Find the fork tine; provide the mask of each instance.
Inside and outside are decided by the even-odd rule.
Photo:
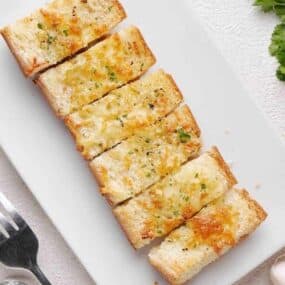
[[[0,244],[5,240],[8,238],[0,231]]]
[[[0,214],[0,223],[3,227],[6,232],[10,235],[14,233],[16,230],[8,221],[6,217],[1,213]]]
[[[14,207],[10,201],[6,198],[4,194],[0,193],[0,202],[4,208],[8,213],[13,220],[19,228],[26,225],[26,223],[23,218],[19,215]]]

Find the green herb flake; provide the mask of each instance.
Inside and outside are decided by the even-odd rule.
[[[206,184],[202,183],[201,184],[201,189],[204,190],[207,188]]]
[[[148,104],[149,106],[149,108],[153,110],[155,106],[153,105],[155,104]]]
[[[199,173],[196,173],[195,176],[195,178],[198,178],[199,177]]]
[[[179,217],[179,212],[180,211],[177,210],[173,211],[173,215],[177,217],[178,215]]]
[[[56,37],[54,37],[48,34],[47,37],[47,42],[50,46],[56,39]]]
[[[66,28],[64,31],[63,29],[63,34],[66,36],[70,35],[69,34],[69,32]]]
[[[146,174],[146,178],[147,176],[148,178],[151,177],[151,173],[150,172]]]
[[[115,72],[113,71],[112,70],[109,66],[104,67],[107,69],[108,76],[110,81],[114,81],[113,82],[118,80]]]
[[[44,30],[43,29],[43,24],[42,23],[38,23],[37,25],[38,29]]]
[[[150,143],[150,139],[148,138],[146,138],[145,141],[146,143]]]
[[[113,6],[109,6],[108,9],[109,12],[111,12],[113,8]]]
[[[179,129],[178,131],[178,135],[179,139],[182,143],[186,143],[191,139],[191,135],[183,130],[184,129]]]

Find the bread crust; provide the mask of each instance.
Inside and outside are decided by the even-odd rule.
[[[250,197],[248,192],[244,189],[238,189],[234,188],[228,192],[225,196],[229,194],[230,196],[234,194],[234,195],[239,196],[245,205],[247,205],[249,212],[246,210],[245,214],[247,218],[251,220],[250,224],[244,229],[245,233],[238,236],[234,244],[225,247],[220,253],[215,253],[213,250],[213,256],[208,257],[204,262],[200,261],[203,264],[198,266],[197,271],[191,267],[196,265],[192,264],[188,269],[184,268],[181,272],[179,269],[179,259],[176,261],[175,266],[177,263],[177,272],[172,266],[173,260],[170,264],[165,264],[166,259],[160,258],[162,256],[160,254],[156,255],[156,251],[159,250],[159,246],[155,247],[151,252],[149,256],[149,260],[150,264],[154,266],[170,284],[177,285],[184,284],[187,277],[192,272],[191,276],[193,277],[196,273],[201,271],[205,266],[210,264],[221,256],[225,254],[231,249],[235,247],[254,231],[266,217],[267,215],[263,208],[254,200]],[[240,211],[239,215],[244,214],[243,210],[239,208],[238,204],[236,204],[236,210]],[[235,200],[229,203],[233,205],[237,201]]]
[[[67,58],[77,53],[82,49],[86,48],[86,44],[81,46],[74,52],[72,52],[68,55],[60,59],[56,62],[49,62],[45,61],[37,62],[42,60],[36,57],[30,59],[31,62],[25,62],[23,58],[19,53],[19,46],[15,43],[11,34],[13,32],[10,27],[11,26],[7,26],[0,30],[0,31],[9,48],[16,59],[22,71],[26,77],[31,77],[44,70],[57,64]],[[120,22],[126,18],[126,13],[121,3],[117,0],[111,0],[112,7],[116,7],[117,12],[116,17],[113,17],[113,23],[110,23],[108,31],[97,38],[90,41],[89,44],[97,40],[101,39],[105,35]],[[36,15],[41,9],[37,9],[32,15]],[[26,19],[24,18],[19,21]]]
[[[250,197],[248,190],[242,189],[238,191],[240,192],[240,194],[248,203],[249,208],[255,212],[257,216],[260,223],[266,219],[268,215],[267,213],[257,201]]]
[[[225,161],[220,152],[216,146],[213,146],[209,152],[208,150],[209,155],[216,160],[221,169],[224,173],[225,177],[227,179],[230,188],[236,184],[238,183],[238,182],[228,165]]]
[[[192,132],[198,137],[202,136],[201,135],[201,131],[197,122],[193,114],[188,105],[185,105],[181,107],[185,117],[184,118],[178,117],[179,120],[184,123],[185,121],[186,125],[188,123],[190,127]],[[175,111],[174,112],[175,114]]]
[[[125,226],[126,224],[127,226],[127,219],[126,219],[117,213],[118,212],[118,208],[114,208],[112,211],[113,214],[124,233],[132,247],[136,250],[140,249],[139,248],[138,245],[134,243],[132,238],[134,235],[132,234],[135,234],[135,231],[128,231]]]
[[[31,72],[30,68],[21,58],[21,57],[18,52],[17,45],[16,47],[10,35],[9,29],[10,28],[6,27],[2,29],[1,28],[0,32],[4,39],[8,47],[14,56],[20,68],[25,76],[26,77],[27,77],[34,75],[38,70],[42,70],[41,69],[39,66],[36,70],[35,68],[35,72]]]
[[[64,119],[64,118],[58,109],[56,105],[52,95],[47,87],[43,81],[40,76],[38,78],[34,80],[35,84],[39,87],[42,92],[43,95],[46,100],[51,107],[51,108],[56,116],[58,118],[62,120]]]

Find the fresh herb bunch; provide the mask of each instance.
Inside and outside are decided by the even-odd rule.
[[[276,26],[272,35],[271,42],[269,49],[271,55],[276,57],[280,65],[278,69],[277,70],[276,75],[280,81],[285,81],[285,24],[283,24],[283,23]]]
[[[254,4],[256,6],[260,6],[263,11],[266,12],[271,12],[271,11],[275,12],[277,16],[279,16],[282,21],[285,21],[285,0],[256,0]]]
[[[271,43],[269,47],[269,51],[271,55],[276,57],[280,65],[277,70],[276,73],[277,78],[282,81],[285,81],[285,0],[255,0],[254,6],[260,6],[264,12],[273,12],[280,18],[282,23],[277,25],[274,30],[271,39]]]

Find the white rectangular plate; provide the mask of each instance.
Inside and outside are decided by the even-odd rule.
[[[129,15],[128,22],[139,26],[157,57],[159,66],[173,74],[200,124],[206,147],[215,144],[220,148],[226,159],[231,160],[237,177],[242,185],[248,188],[253,196],[257,198],[269,213],[268,219],[256,233],[220,260],[211,265],[198,276],[192,284],[228,285],[232,283],[285,244],[283,221],[285,214],[285,150],[261,114],[254,105],[235,76],[206,35],[191,13],[191,3],[186,4],[184,0],[160,0],[152,1],[122,0]],[[85,162],[75,150],[73,141],[62,123],[56,119],[45,100],[32,82],[23,77],[6,45],[0,41],[0,142],[8,156],[44,209],[96,282],[101,285],[123,284],[128,285],[151,285],[156,280],[164,284],[159,275],[147,262],[146,252],[135,252],[128,243],[112,215],[110,209],[98,192],[96,183]],[[36,0],[22,1],[18,0],[0,1],[0,26],[12,22],[18,17],[25,15],[44,2]]]

